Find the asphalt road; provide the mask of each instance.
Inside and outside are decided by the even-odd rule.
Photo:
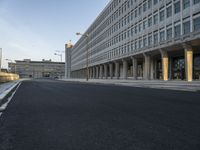
[[[163,90],[138,88],[117,86],[71,83],[49,80],[37,80],[33,81],[24,81],[13,98],[7,109],[0,118],[0,150],[200,150],[200,93]]]

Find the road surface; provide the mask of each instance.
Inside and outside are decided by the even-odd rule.
[[[138,88],[118,86],[72,83],[50,80],[33,80],[31,81],[23,81],[6,110],[0,118],[0,150],[200,150],[200,93],[165,90]]]

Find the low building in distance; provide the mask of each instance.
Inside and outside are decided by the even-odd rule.
[[[62,78],[64,77],[64,73],[65,63],[61,62],[54,62],[50,60],[44,60],[44,59],[41,61],[33,61],[30,59],[26,59],[22,60],[18,60],[14,61],[17,63],[8,63],[8,67],[10,68],[10,72],[19,74],[20,78]]]

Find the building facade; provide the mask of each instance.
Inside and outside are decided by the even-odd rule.
[[[11,72],[14,73],[19,74],[20,78],[64,78],[64,73],[65,63],[61,62],[52,62],[51,60],[33,61],[29,60],[31,59],[25,59],[23,60],[16,60],[16,63],[9,63],[8,65],[10,69]]]
[[[73,47],[72,42],[71,44],[71,40],[69,43],[65,44],[65,78],[71,78],[71,50]]]
[[[90,78],[102,78],[106,79],[119,78],[125,79],[129,78],[136,79],[152,79],[169,80],[180,79],[190,81],[200,79],[200,0],[111,0],[101,13],[96,19],[90,27],[86,30],[85,34],[89,34],[89,40],[84,37],[80,38],[71,51],[71,76],[74,78],[86,78],[87,58],[89,59],[89,74]]]

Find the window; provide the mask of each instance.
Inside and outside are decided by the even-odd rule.
[[[194,4],[200,3],[200,0],[194,0]]]
[[[169,6],[167,9],[167,18],[171,17],[172,15],[172,6]]]
[[[180,1],[174,4],[174,10],[175,14],[179,13],[180,11]]]
[[[158,14],[154,15],[154,19],[153,17],[154,21],[154,24],[157,24],[158,22]]]
[[[170,29],[167,29],[167,40],[170,40],[172,37],[172,28],[168,28]]]
[[[145,36],[143,39],[143,46],[146,47],[147,45],[147,38]]]
[[[158,44],[158,33],[154,33],[154,44]]]
[[[139,48],[142,48],[142,39],[140,39],[139,42]]]
[[[131,36],[133,36],[134,30],[135,29],[131,28]]]
[[[149,35],[148,38],[148,45],[152,45],[152,35]]]
[[[164,10],[160,12],[160,21],[163,21],[165,16],[164,11]]]
[[[147,9],[147,2],[144,2],[143,7],[143,11],[144,13]]]
[[[142,6],[139,6],[139,15],[141,15],[142,11]]]
[[[135,19],[137,16],[137,8],[135,11]]]
[[[180,25],[176,25],[178,26],[175,26],[174,30],[174,34],[175,38],[180,37],[181,34],[181,30]]]
[[[199,17],[195,19],[194,20],[194,31],[200,31],[200,17]]]
[[[148,25],[148,23],[146,19],[143,23],[143,29],[146,29]]]
[[[160,33],[160,40],[161,42],[165,40],[165,32],[163,31],[161,32]]]
[[[148,20],[148,25],[149,27],[152,26],[152,18],[151,16]]]
[[[152,0],[148,0],[148,8],[151,8],[152,6]]]
[[[142,28],[142,24],[139,24],[139,32],[141,32]]]
[[[137,34],[137,24],[135,27],[135,34]]]
[[[183,9],[185,9],[190,6],[190,0],[183,0]]]
[[[190,33],[190,21],[183,23],[183,33],[186,34]]]
[[[158,0],[153,0],[155,6],[158,2]]]

